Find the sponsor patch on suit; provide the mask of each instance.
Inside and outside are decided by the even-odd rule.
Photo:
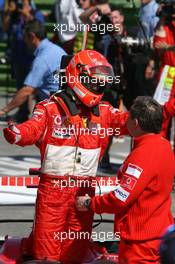
[[[140,176],[143,171],[143,169],[134,164],[129,163],[125,172],[125,173],[134,177],[138,179],[139,179]]]
[[[119,185],[118,185],[114,191],[115,196],[121,201],[125,202],[129,196],[131,194],[128,192]]]

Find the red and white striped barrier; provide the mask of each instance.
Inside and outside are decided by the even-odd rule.
[[[39,183],[39,177],[37,176],[2,176],[4,177],[0,177],[0,205],[15,204],[35,204],[35,201],[37,193],[37,187]],[[109,177],[98,177],[100,176],[96,177],[91,185],[96,188],[96,194],[103,194],[111,191],[114,190],[116,185],[118,184],[117,179],[115,176]],[[59,184],[58,186],[55,182],[55,187],[59,186]],[[63,188],[65,186],[60,186],[61,187]],[[72,184],[71,185],[73,188]]]

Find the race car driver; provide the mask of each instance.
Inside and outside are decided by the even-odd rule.
[[[35,217],[32,234],[25,242],[23,247],[27,254],[31,253],[35,259],[41,260],[44,259],[66,263],[80,263],[86,252],[91,231],[93,218],[93,212],[80,212],[75,209],[75,197],[87,194],[92,198],[94,195],[94,187],[90,184],[96,175],[97,168],[99,159],[101,158],[108,143],[108,139],[110,135],[115,135],[127,133],[126,125],[127,113],[121,113],[108,103],[100,101],[103,95],[104,86],[108,86],[113,78],[113,72],[112,67],[100,53],[92,50],[85,50],[76,54],[72,59],[66,68],[66,78],[67,82],[63,89],[50,97],[51,98],[36,105],[31,119],[17,126],[12,125],[8,128],[4,128],[4,136],[9,143],[23,146],[35,144],[40,148],[41,156],[41,168],[40,181],[37,196]]]
[[[91,197],[77,197],[77,208],[81,211],[93,211],[97,213],[115,213],[115,232],[120,232],[121,240],[119,248],[119,263],[133,264],[140,263],[146,264],[151,263],[160,264],[159,248],[160,238],[167,227],[173,223],[173,218],[171,212],[171,193],[175,171],[175,158],[170,143],[159,133],[161,129],[163,117],[163,112],[161,106],[151,98],[143,97],[138,97],[131,107],[127,122],[127,126],[130,133],[134,138],[134,146],[131,152],[124,162],[118,173],[120,184],[116,186],[115,190],[102,196]]]

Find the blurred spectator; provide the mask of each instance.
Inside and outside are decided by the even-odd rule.
[[[108,0],[95,0],[90,2],[90,8],[81,14],[80,18],[84,23],[88,23],[91,27],[90,27],[92,32],[94,33],[94,49],[101,53],[105,55],[104,51],[103,53],[104,45],[104,37],[107,33],[108,35],[108,30],[107,25],[110,24],[111,24],[110,17],[109,18],[111,10],[109,3],[108,5]],[[93,28],[93,24],[95,24],[98,26]],[[87,1],[89,0],[85,0]]]
[[[161,16],[161,22],[159,26],[157,27],[154,38],[154,46],[157,53],[160,59],[160,65],[161,65],[159,73],[159,79],[160,79],[164,66],[166,65],[170,66],[175,67],[175,19],[174,21],[175,14],[175,10],[173,2],[167,2],[167,5],[163,6],[162,5]],[[169,138],[170,118],[169,118],[164,126],[164,135],[168,138]],[[175,80],[174,82],[171,91],[170,98],[174,97],[175,95]],[[167,100],[169,99],[168,97]]]
[[[173,19],[173,18],[162,24],[164,25],[161,24],[157,27],[154,38],[154,46],[160,58],[161,64],[161,69],[166,65],[173,66],[174,68],[175,64],[175,52],[174,54],[175,46],[175,22]]]
[[[73,52],[73,48],[76,35],[77,32],[76,27],[77,24],[81,24],[81,21],[79,17],[80,15],[83,11],[79,6],[76,1],[77,0],[57,0],[55,3],[55,16],[57,25],[59,25],[59,28],[56,33],[54,37],[53,41],[59,43],[64,49],[67,53],[72,54]],[[63,26],[63,29],[60,27],[61,26]],[[87,0],[83,1],[86,2]],[[69,29],[73,28],[72,29],[72,30]]]
[[[150,40],[151,36],[152,38],[154,34],[154,31],[158,23],[159,19],[159,18],[157,15],[157,11],[159,6],[156,2],[155,0],[141,0],[141,5],[139,13],[140,22],[138,34],[138,37],[143,39]]]
[[[123,45],[122,43],[122,39],[128,36],[128,33],[126,28],[124,24],[125,18],[121,10],[113,10],[110,15],[110,19],[114,28],[115,29],[111,32],[105,35],[103,39],[103,43],[104,45],[102,50],[107,57],[108,60],[113,67],[115,75],[121,76],[120,77],[120,83],[114,83],[113,88],[113,89],[118,97],[115,96],[115,101],[111,102],[111,104],[115,107],[119,105],[119,102],[117,102],[117,98],[124,97],[123,94],[125,91],[127,87],[127,77],[128,79],[130,73],[130,69],[128,69],[129,65],[130,57],[130,50],[128,50],[128,47]],[[128,107],[127,103],[126,106]],[[129,80],[128,83],[129,85]]]
[[[4,36],[3,27],[3,20],[4,12],[5,4],[4,0],[0,0],[0,40],[3,40]]]
[[[175,225],[171,225],[167,230],[165,234],[163,236],[161,240],[160,251],[161,260],[161,264],[175,264]]]
[[[121,10],[120,10],[114,9],[116,10],[111,11],[108,23],[112,24],[114,28],[114,30],[110,32],[106,32],[108,33],[104,36],[104,45],[102,48],[103,54],[107,56],[110,60],[114,59],[112,58],[113,56],[108,52],[110,52],[110,48],[111,42],[115,41],[115,45],[116,44],[118,35],[119,36],[122,37],[127,36],[127,34],[124,23],[124,19],[125,19],[123,14]],[[112,61],[111,64],[113,64]],[[119,38],[118,40],[120,40]],[[119,46],[119,43],[118,44]]]
[[[108,23],[107,23],[109,20],[108,13],[109,15],[111,10],[107,0],[95,0],[91,1],[86,1],[89,2],[89,8],[83,12],[80,16],[80,17],[84,24],[88,25],[88,28],[87,25],[84,33],[83,44],[82,49],[94,49],[102,53],[100,49],[101,46],[101,42],[103,38],[101,35],[105,35],[105,32],[107,32],[107,28],[106,27]]]
[[[57,0],[55,4],[55,8],[56,26],[58,25],[58,28],[55,27],[55,30],[59,31],[55,38],[54,36],[53,42],[58,42],[67,52],[67,53],[72,54],[73,52],[73,48],[77,32],[82,32],[86,31],[86,25],[90,25],[100,16],[96,13],[100,12],[100,14],[104,14],[106,12],[110,13],[109,12],[110,10],[106,4],[107,0],[71,0]],[[98,32],[95,32],[95,37],[97,36]],[[61,27],[62,25],[62,29],[61,31]]]
[[[59,47],[51,42],[46,38],[46,33],[44,25],[40,22],[36,20],[27,23],[25,27],[24,32],[25,40],[27,45],[30,49],[35,50],[35,58],[33,62],[32,67],[26,78],[25,77],[24,85],[17,93],[10,103],[5,106],[0,112],[0,115],[4,115],[4,114],[9,112],[22,104],[28,97],[30,95],[34,93],[36,94],[37,101],[43,100],[49,97],[50,93],[58,90],[58,81],[54,77],[54,72],[59,69],[60,64],[62,56],[66,54],[63,49]]]
[[[126,54],[126,49],[122,48],[121,41],[120,41],[122,37],[127,35],[127,33],[124,24],[124,16],[121,10],[113,10],[110,15],[110,20],[114,27],[114,31],[107,34],[103,37],[103,41],[101,43],[101,48],[103,55],[105,55],[113,67],[115,76],[120,76],[119,79],[120,83],[115,83],[112,85],[112,89],[105,89],[104,92],[103,100],[106,101],[110,102],[113,107],[118,107],[119,105],[119,98],[120,100],[122,85],[125,90],[126,86],[126,81],[124,80],[124,58]],[[108,146],[102,159],[99,165],[98,171],[103,173],[114,174],[117,172],[113,169],[111,163],[110,165],[110,160],[109,151],[112,144],[112,135],[111,137]],[[127,61],[125,61],[127,63],[128,59]]]
[[[121,10],[112,10],[110,16],[110,23],[112,22],[114,29],[113,31],[103,35],[102,41],[100,42],[101,46],[100,48],[102,53],[107,57],[108,61],[112,64],[114,71],[115,76],[120,76],[120,84],[116,83],[112,85],[113,90],[106,90],[103,99],[110,102],[114,107],[119,107],[121,101],[121,97],[125,106],[129,109],[133,101],[137,96],[142,95],[151,95],[152,97],[156,85],[154,75],[154,60],[150,58],[152,58],[150,47],[146,41],[143,46],[139,44],[131,44],[136,40],[129,36],[129,33],[124,24],[125,18]],[[109,161],[109,149],[112,142],[111,141],[99,166],[99,171],[101,172],[113,174],[114,171]]]
[[[80,0],[80,4],[85,11],[80,15],[80,19],[81,19],[83,23],[87,23],[87,21],[89,25],[90,24],[101,21],[102,16],[105,15],[109,15],[111,10],[109,4],[108,5],[108,0],[84,0],[86,1]],[[99,33],[98,31],[97,33]]]
[[[18,0],[9,0],[7,9],[5,13],[3,25],[4,31],[8,33],[8,43],[9,49],[8,54],[10,58],[12,65],[12,70],[13,76],[16,81],[17,89],[21,89],[24,83],[25,78],[29,71],[34,57],[31,51],[28,49],[24,40],[24,34],[23,30],[26,23],[35,19],[36,19],[44,24],[44,18],[41,12],[37,9],[33,9],[30,0],[23,0],[21,4]],[[19,110],[16,115],[15,118],[17,122],[22,122],[28,119],[29,112],[28,99],[24,104],[20,106]]]

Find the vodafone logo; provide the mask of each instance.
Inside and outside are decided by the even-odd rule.
[[[62,120],[60,115],[56,115],[54,118],[54,124],[57,125],[62,125]]]
[[[92,105],[94,105],[95,104],[95,100],[93,100],[95,99],[91,100],[89,104]]]

